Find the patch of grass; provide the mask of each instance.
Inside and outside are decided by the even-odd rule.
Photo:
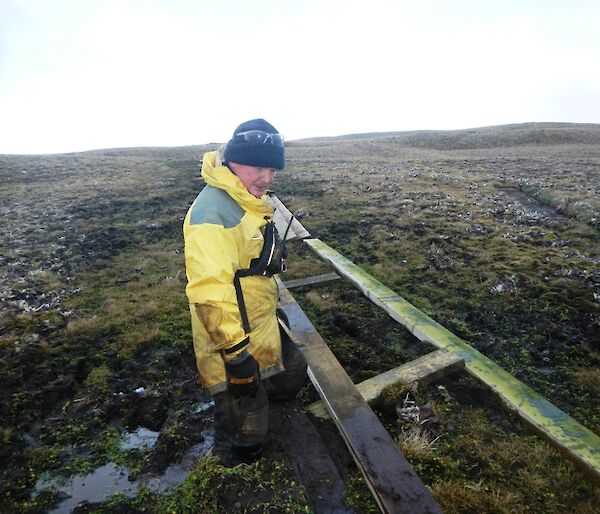
[[[589,389],[593,394],[600,395],[600,368],[590,368],[578,367],[580,368],[575,368],[573,374],[572,374],[574,382],[580,385]]]
[[[435,498],[444,512],[496,512],[501,513],[524,512],[593,512],[587,509],[593,504],[592,498],[600,499],[600,488],[592,486],[578,474],[568,462],[545,442],[532,435],[527,435],[513,418],[508,419],[501,413],[471,406],[466,407],[473,399],[461,397],[465,390],[448,385],[449,396],[440,418],[441,424],[435,428],[435,437],[439,437],[434,445],[420,444],[417,451],[408,446],[405,454],[415,469],[432,489]],[[437,399],[438,393],[433,389],[424,395]]]
[[[509,491],[495,491],[483,482],[466,483],[451,481],[436,483],[432,488],[432,492],[437,502],[445,513],[450,514],[482,513],[511,514],[518,512],[526,512],[517,495]]]
[[[95,507],[94,512],[103,513],[131,510],[160,514],[178,512],[200,512],[208,514],[224,514],[232,512],[253,513],[264,513],[271,512],[297,514],[312,512],[305,498],[303,488],[294,480],[292,472],[280,462],[261,460],[250,465],[244,465],[233,468],[226,468],[217,464],[215,458],[205,457],[200,459],[193,472],[174,491],[163,496],[142,488],[135,499],[128,499],[121,495],[115,495],[108,501]]]
[[[402,429],[399,435],[396,437],[396,441],[402,453],[407,459],[422,458],[427,455],[432,455],[435,449],[434,444],[440,436],[435,437],[427,430],[417,425],[414,424],[406,429]]]
[[[85,380],[85,385],[90,388],[95,389],[103,393],[107,393],[110,388],[110,381],[113,377],[113,373],[111,372],[109,368],[105,363],[99,366],[92,369],[88,375]]]
[[[326,291],[311,290],[305,294],[305,299],[309,302],[316,308],[322,311],[328,309],[334,309],[340,307],[340,302],[335,293],[331,293]]]

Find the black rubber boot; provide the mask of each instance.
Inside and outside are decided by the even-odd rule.
[[[249,463],[260,456],[268,432],[268,400],[263,384],[259,383],[256,397],[249,397],[233,398],[227,391],[214,395],[215,407],[215,444],[212,453],[224,466],[231,467],[243,463]]]

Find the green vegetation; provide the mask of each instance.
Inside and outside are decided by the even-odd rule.
[[[229,469],[216,464],[214,458],[205,457],[200,459],[192,473],[173,492],[163,495],[157,494],[146,488],[142,488],[134,499],[129,499],[120,494],[115,495],[101,506],[94,507],[93,513],[111,513],[117,511],[130,511],[160,514],[177,513],[198,513],[215,514],[223,512],[257,513],[270,512],[298,514],[311,512],[303,496],[302,490],[294,480],[292,472],[279,462],[262,460],[252,464]]]
[[[111,462],[127,466],[132,477],[161,473],[210,431],[212,410],[194,411],[210,399],[197,383],[185,293],[181,227],[185,211],[202,186],[197,162],[208,147],[165,149],[124,149],[51,156],[0,156],[0,269],[3,285],[0,295],[0,463],[0,511],[43,512],[59,500],[52,490],[34,494],[36,481],[43,476],[72,476]],[[397,134],[292,142],[288,148],[289,168],[278,176],[274,190],[314,236],[323,240],[598,434],[600,430],[600,189],[600,140],[597,126],[531,125],[466,132]],[[600,493],[582,474],[498,407],[493,396],[466,377],[453,377],[412,393],[419,406],[429,404],[437,421],[421,432],[399,419],[396,410],[407,390],[390,391],[377,411],[445,512],[594,512]],[[285,455],[274,450],[253,465],[229,471],[204,458],[179,487],[162,495],[145,488],[133,499],[117,495],[101,504],[81,507],[81,512],[311,512],[305,491]],[[431,351],[342,280],[311,288],[294,289],[294,295],[356,383]],[[346,484],[348,506],[358,513],[378,512],[364,481],[350,463],[337,461]],[[328,268],[298,242],[291,245],[289,279],[326,272]],[[155,446],[122,450],[119,445],[124,435],[140,427],[160,432]],[[316,394],[308,387],[301,399],[311,402]]]

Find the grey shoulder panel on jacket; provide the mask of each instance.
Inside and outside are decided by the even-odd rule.
[[[233,228],[239,224],[244,214],[244,210],[235,201],[232,197],[223,190],[207,185],[199,194],[194,203],[190,216],[190,225],[207,224],[211,224],[223,226],[225,228]]]

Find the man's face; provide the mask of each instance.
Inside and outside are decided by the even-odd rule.
[[[276,169],[272,168],[266,168],[256,167],[248,165],[230,162],[229,165],[232,170],[240,179],[248,191],[254,196],[258,198],[262,197],[266,192],[268,188],[274,180]]]

